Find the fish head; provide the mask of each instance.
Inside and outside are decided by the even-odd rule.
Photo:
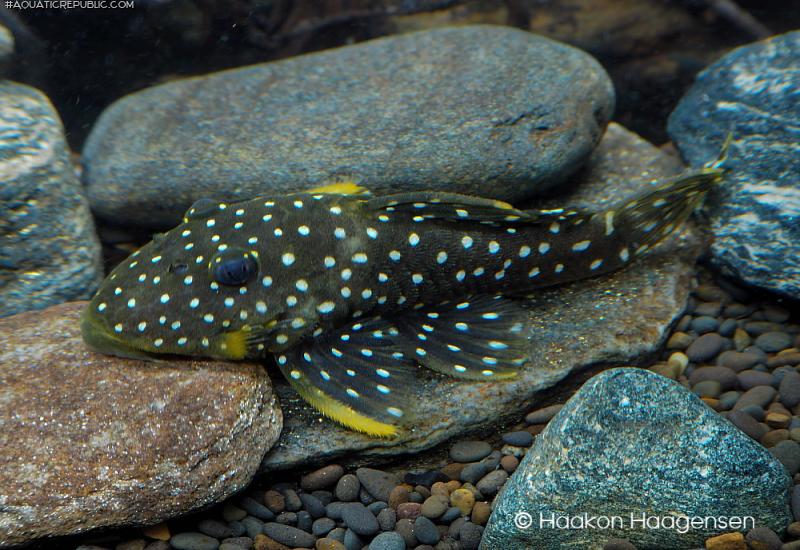
[[[100,352],[132,358],[149,359],[161,354],[171,354],[228,359],[257,358],[265,355],[269,335],[285,311],[288,288],[281,291],[281,280],[266,273],[265,267],[280,261],[281,252],[271,249],[266,240],[255,233],[262,224],[264,200],[254,200],[232,205],[204,199],[195,203],[187,212],[182,224],[165,233],[159,234],[115,268],[103,282],[85,311],[82,321],[82,336],[90,347]]]

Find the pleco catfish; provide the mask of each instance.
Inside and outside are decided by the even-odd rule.
[[[572,210],[521,210],[495,200],[438,192],[424,192],[372,197],[354,184],[343,183],[303,193],[259,198],[231,205],[202,199],[190,208],[181,225],[156,237],[113,270],[87,308],[82,323],[83,338],[94,350],[122,356],[150,359],[161,353],[229,359],[261,359],[274,354],[279,369],[302,397],[322,413],[350,428],[376,436],[390,436],[413,424],[413,411],[407,407],[418,365],[448,376],[469,380],[503,380],[514,376],[528,358],[526,312],[515,298],[539,288],[600,275],[621,268],[679,227],[723,173],[721,159],[702,168],[648,190],[634,199],[597,213]]]

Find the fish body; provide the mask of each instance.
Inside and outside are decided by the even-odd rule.
[[[144,246],[111,272],[86,310],[81,328],[88,345],[102,352],[149,359],[163,353],[229,359],[262,359],[274,356],[280,370],[303,397],[323,413],[346,426],[375,436],[390,436],[414,421],[407,397],[419,366],[460,379],[497,380],[513,377],[527,359],[526,312],[515,298],[545,287],[603,274],[623,267],[680,226],[723,172],[713,165],[661,185],[629,201],[603,211],[520,210],[500,201],[454,194],[432,192],[373,197],[350,185],[229,204],[201,199],[189,209],[183,223]]]

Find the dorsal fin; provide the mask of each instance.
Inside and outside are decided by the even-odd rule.
[[[433,219],[449,221],[466,221],[483,223],[522,224],[533,224],[564,220],[580,214],[575,210],[560,209],[550,210],[520,210],[503,201],[453,193],[431,192],[412,192],[378,197],[367,200],[367,207],[374,211],[383,211],[412,213],[424,219]]]

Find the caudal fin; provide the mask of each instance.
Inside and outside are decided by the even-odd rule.
[[[626,203],[620,208],[615,209],[618,213],[620,224],[628,229],[630,248],[636,253],[641,253],[652,247],[683,224],[690,215],[703,201],[707,193],[726,173],[724,166],[730,141],[730,136],[724,145],[718,158],[698,169],[659,185],[648,192]]]

